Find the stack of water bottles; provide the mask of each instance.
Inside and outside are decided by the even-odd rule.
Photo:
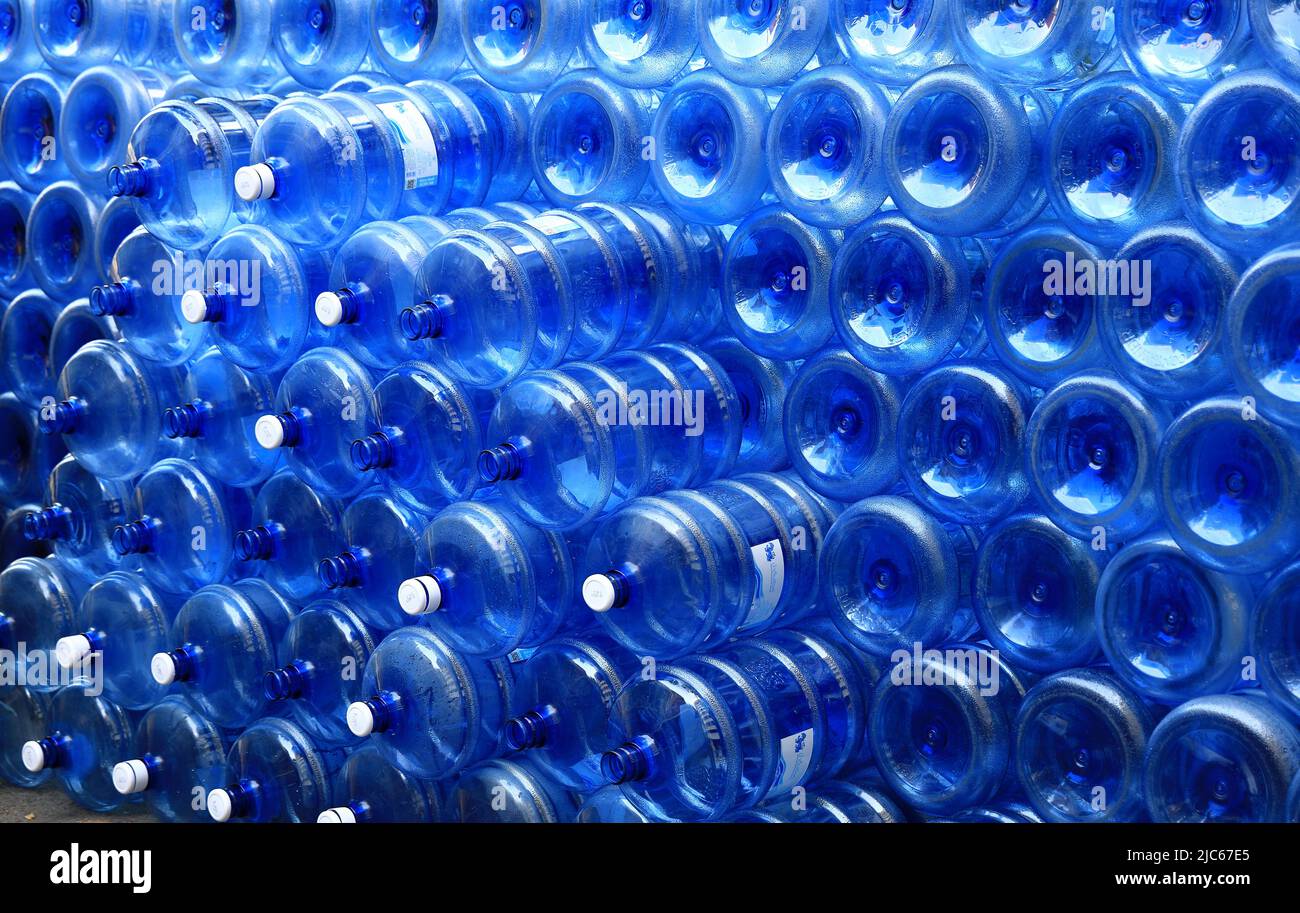
[[[168,822],[1023,822],[1300,820],[1300,14],[1296,0],[273,0],[0,0],[0,507],[0,777],[25,788],[56,780],[80,804],[105,813],[142,802]]]

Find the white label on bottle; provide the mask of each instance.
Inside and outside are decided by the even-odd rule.
[[[402,150],[404,169],[404,187],[409,190],[436,182],[439,170],[438,153],[433,135],[427,122],[417,108],[406,99],[381,103],[377,106],[393,126]]]
[[[780,757],[776,774],[776,784],[769,796],[787,792],[800,784],[807,774],[812,761],[814,741],[814,730],[810,728],[783,738],[780,743]]]
[[[752,626],[765,622],[773,615],[781,598],[784,581],[784,557],[780,540],[771,540],[751,547],[751,551],[755,576],[753,597],[750,608],[742,627]]]
[[[526,221],[524,224],[549,237],[573,230],[577,224],[568,218],[557,214],[545,214]]]

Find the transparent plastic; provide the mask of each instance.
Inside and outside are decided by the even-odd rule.
[[[596,0],[584,5],[583,45],[587,59],[607,77],[623,85],[638,88],[654,88],[670,83],[694,62],[698,49],[696,0],[660,4],[650,0]]]
[[[128,711],[104,697],[92,694],[89,680],[81,679],[59,690],[50,701],[49,728],[44,736],[22,745],[24,765],[35,755],[43,768],[51,768],[66,793],[80,805],[95,812],[112,812],[133,800],[120,794],[113,785],[112,770],[120,758],[135,756],[135,731],[140,714]]]
[[[410,776],[391,764],[378,749],[368,746],[351,753],[338,774],[334,797],[337,806],[324,812],[317,818],[317,823],[354,823],[414,824],[438,822],[443,817],[440,783]]]
[[[168,686],[158,684],[146,671],[153,655],[169,647],[171,623],[180,607],[180,599],[157,589],[136,574],[124,571],[115,571],[100,578],[88,589],[80,604],[77,620],[80,632],[60,639],[55,648],[59,664],[73,673],[102,675],[103,692],[107,698],[127,709],[144,711],[159,702],[168,691]]]
[[[370,4],[369,37],[373,59],[397,80],[406,81],[422,78],[446,79],[463,65],[466,56],[460,29],[462,0],[376,0]]]
[[[99,198],[89,194],[72,181],[59,181],[46,187],[37,197],[28,216],[26,241],[32,277],[41,289],[57,301],[69,301],[86,296],[97,280],[93,241],[100,210]]]
[[[361,69],[368,56],[371,19],[371,4],[346,0],[272,0],[270,12],[274,47],[286,71],[301,84],[309,88],[326,89],[338,80]]]
[[[30,287],[32,282],[29,266],[30,253],[27,241],[27,225],[33,199],[15,183],[6,181],[0,184],[0,295],[10,297]]]
[[[53,182],[68,177],[68,168],[61,148],[60,115],[70,80],[59,74],[38,70],[22,75],[9,87],[0,106],[0,162],[6,170],[6,175],[28,192],[37,193]]]
[[[208,791],[207,809],[215,820],[260,823],[312,823],[325,810],[335,804],[337,776],[348,756],[345,750],[318,747],[301,728],[288,720],[269,718],[254,723],[235,740],[227,757],[228,782],[223,788]]]
[[[1088,0],[1041,0],[1027,3],[1016,0],[963,0],[954,4],[951,11],[953,32],[959,57],[991,79],[1020,85],[1065,87],[1086,80],[1108,69],[1118,56],[1114,2],[1095,3]]]
[[[1300,564],[1293,563],[1273,576],[1268,582],[1255,605],[1250,655],[1257,657],[1259,678],[1264,690],[1278,706],[1300,721],[1300,653],[1297,649],[1300,640]]]
[[[274,51],[272,41],[272,0],[240,0],[238,4],[214,0],[201,0],[193,3],[177,2],[173,7],[172,30],[186,69],[209,84],[229,87],[268,86],[284,73]]]
[[[1193,100],[1228,75],[1262,64],[1262,56],[1248,17],[1249,0],[1225,0],[1221,2],[1166,3],[1159,0],[1138,0],[1116,5],[1115,23],[1120,47],[1128,66],[1141,77],[1187,100]]]
[[[543,770],[526,759],[488,761],[468,771],[458,779],[447,800],[448,816],[460,824],[547,824],[573,823],[577,817],[579,797],[560,786]]]
[[[46,483],[45,506],[35,511],[24,525],[28,538],[52,543],[54,553],[70,566],[96,577],[117,569],[123,560],[112,546],[112,530],[128,519],[127,514],[132,505],[131,487],[126,483],[112,481],[93,475],[74,456],[67,456],[53,468]]]
[[[128,235],[141,225],[133,203],[128,198],[110,197],[101,211],[96,225],[93,245],[97,276],[102,280],[108,280],[110,275],[112,259],[118,248]]]
[[[1300,429],[1300,344],[1300,263],[1300,244],[1291,244],[1274,250],[1255,261],[1242,276],[1228,303],[1225,318],[1227,363],[1238,389],[1252,398],[1258,409],[1275,420],[1294,429]]]
[[[163,100],[170,81],[165,75],[150,69],[133,69],[115,63],[83,70],[69,87],[59,119],[60,153],[71,173],[87,191],[102,196],[109,190],[106,176],[110,168],[127,159],[129,140],[136,125],[153,106]]]
[[[735,338],[727,337],[710,344],[708,350],[735,386],[739,403],[742,422],[740,447],[735,470],[742,472],[773,471],[782,469],[790,464],[786,453],[782,424],[788,390],[794,381],[795,369],[791,362],[768,359],[758,355]]]
[[[36,412],[12,394],[0,394],[0,504],[14,504],[35,501],[41,498],[46,482],[55,466],[67,452],[61,438],[43,434],[39,430]]]
[[[58,558],[19,557],[0,572],[0,646],[12,653],[13,684],[44,692],[54,691],[67,680],[54,660],[55,646],[60,638],[77,632],[79,606],[90,581]]]
[[[209,791],[225,786],[229,779],[225,766],[232,736],[201,715],[180,695],[172,695],[163,699],[145,713],[140,720],[135,733],[136,756],[122,756],[113,771],[114,785],[120,790],[124,784],[133,792],[140,791],[149,810],[163,821],[194,824],[212,822],[204,802],[196,802],[196,793],[205,800]],[[134,766],[133,761],[144,765],[145,777],[137,778],[138,769],[127,772],[121,768]]]
[[[32,289],[19,295],[11,301],[0,316],[0,356],[3,360],[0,371],[5,386],[26,408],[35,409],[54,394],[59,369],[52,362],[50,345],[53,327],[59,316],[60,306],[40,291]]]
[[[942,0],[832,0],[831,28],[840,49],[851,65],[875,82],[894,87],[905,87],[930,70],[955,63],[956,55],[949,24],[951,6]]]
[[[828,0],[756,0],[740,3],[735,0],[699,0],[696,6],[700,47],[710,64],[730,81],[748,86],[777,86],[788,82],[820,55],[834,52],[834,45],[827,37],[832,3]]]
[[[35,38],[41,54],[51,69],[71,75],[93,66],[110,62],[119,52],[127,32],[127,0],[35,0],[33,12],[36,25]]]
[[[321,556],[336,554],[343,549],[341,512],[343,508],[336,500],[320,492],[289,469],[280,470],[261,486],[252,505],[251,526],[236,533],[234,543],[236,556],[250,572],[258,574],[293,601],[302,602],[325,592],[317,570]]]
[[[458,3],[461,34],[469,64],[489,82],[501,89],[514,92],[529,92],[550,84],[563,73],[579,48],[584,17],[581,0],[512,0],[496,5],[472,2]]]

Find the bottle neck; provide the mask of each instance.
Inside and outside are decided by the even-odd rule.
[[[446,296],[437,295],[403,310],[398,320],[403,334],[409,341],[442,338],[446,330],[447,319],[452,309],[452,300]]]
[[[354,466],[358,471],[365,472],[380,468],[387,468],[392,465],[394,456],[394,440],[396,436],[393,429],[387,429],[383,431],[378,431],[352,442],[350,450],[351,459]]]
[[[115,551],[121,556],[146,553],[153,550],[158,529],[161,527],[161,522],[149,516],[118,525],[113,531],[111,539]]]
[[[267,672],[264,677],[264,694],[269,702],[278,702],[299,699],[305,694],[312,676],[312,669],[309,663],[296,659],[281,667]]]
[[[528,711],[508,721],[505,725],[505,733],[506,741],[510,748],[517,751],[544,747],[548,742],[552,731],[557,724],[557,708],[551,705],[544,705]]]
[[[143,197],[149,195],[155,183],[159,167],[158,162],[146,157],[135,162],[111,167],[108,172],[108,184],[111,195],[119,197]]]
[[[111,282],[93,287],[89,293],[88,306],[92,314],[101,317],[114,317],[128,315],[134,312],[136,295],[138,286],[133,280]]]
[[[601,757],[600,765],[602,773],[610,784],[620,784],[645,780],[654,772],[655,762],[654,742],[647,736],[640,736],[604,753]]]
[[[363,572],[369,557],[365,550],[354,547],[334,557],[323,559],[318,565],[318,574],[323,585],[330,590],[360,586],[363,580]]]
[[[75,433],[84,418],[85,410],[85,403],[77,397],[73,397],[48,407],[41,406],[38,425],[42,432],[48,434],[60,433],[65,434]]]
[[[274,555],[276,543],[283,534],[283,528],[277,524],[272,526],[262,525],[245,530],[238,531],[235,536],[234,545],[236,556],[241,562],[270,560]]]
[[[73,516],[71,510],[64,506],[56,503],[48,507],[28,514],[24,519],[24,537],[30,540],[65,540],[71,538],[73,530]]]
[[[511,440],[481,451],[478,461],[480,477],[484,482],[491,483],[518,479],[525,469],[526,448],[519,440]]]
[[[165,410],[162,421],[164,434],[168,439],[196,438],[202,435],[207,418],[212,413],[212,407],[208,402],[196,401],[172,407]]]

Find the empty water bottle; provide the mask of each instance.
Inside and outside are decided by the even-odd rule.
[[[1009,374],[993,363],[972,363],[940,365],[915,382],[902,405],[898,417],[897,460],[906,484],[925,507],[941,515],[968,524],[985,525],[1010,514],[1026,496],[1029,486],[1024,457],[1026,427],[1030,411],[1029,396]]]
[[[472,70],[463,70],[448,79],[450,84],[460,90],[480,112],[492,138],[490,166],[493,175],[482,202],[509,204],[511,209],[520,206],[516,201],[525,196],[537,197],[530,189],[533,181],[529,141],[534,96],[500,91]],[[516,210],[513,218],[531,218],[535,212],[525,216]]]
[[[832,0],[831,28],[842,52],[853,66],[875,82],[890,86],[905,87],[930,70],[955,62],[955,50],[949,24],[951,12],[948,4],[939,0],[893,0],[884,4],[869,0]]]
[[[249,487],[259,485],[274,472],[280,462],[280,451],[262,449],[256,438],[255,423],[272,407],[275,393],[274,377],[245,370],[227,360],[218,349],[212,348],[186,366],[182,400],[167,408],[162,417],[165,437],[190,442],[190,456],[209,477],[230,486]]]
[[[50,543],[43,539],[32,539],[27,537],[25,528],[29,517],[41,511],[40,504],[26,504],[4,511],[3,520],[0,524],[0,568],[7,567],[21,557],[41,558],[51,554]]]
[[[251,526],[236,533],[234,544],[236,557],[253,573],[258,573],[275,588],[294,601],[302,602],[324,591],[317,569],[321,556],[336,554],[343,548],[341,505],[287,468],[279,471],[262,486],[253,502]]]
[[[1140,821],[1144,810],[1142,783],[1144,753],[1157,718],[1137,695],[1107,671],[1081,668],[1059,672],[1040,681],[1027,692],[1016,722],[1015,765],[1021,788],[1034,809],[1046,820],[1059,823]]]
[[[100,340],[112,340],[118,338],[116,329],[110,320],[94,314],[87,299],[80,299],[63,307],[50,332],[50,359],[57,375],[76,352],[91,341]]]
[[[597,0],[583,5],[585,20],[582,37],[587,59],[607,77],[621,84],[637,88],[653,88],[670,83],[695,63],[698,49],[697,21],[694,1],[659,4],[649,0]]]
[[[159,686],[170,686],[179,681],[180,690],[203,715],[223,728],[242,728],[268,713],[268,702],[263,681],[266,671],[276,669],[277,647],[295,614],[295,609],[268,584],[259,579],[244,579],[230,585],[216,584],[202,588],[183,603],[170,628],[170,650],[157,652],[147,661],[148,672]]]
[[[447,79],[464,64],[465,50],[461,35],[460,9],[465,0],[374,0],[370,5],[369,33],[371,50],[375,61],[396,79],[403,82],[424,78]]]
[[[1015,232],[1034,221],[1048,202],[1040,175],[1046,144],[1047,125],[1052,113],[1051,102],[1037,90],[1014,91],[963,66],[949,66],[928,73],[912,84],[897,100],[888,116],[883,141],[885,171],[894,204],[918,227],[937,234],[952,236],[979,235],[993,237]]]
[[[651,125],[657,98],[650,93],[613,84],[591,68],[571,71],[554,82],[534,108],[530,139],[533,175],[540,192],[556,206],[571,207],[586,201],[627,202],[637,198],[650,175],[650,159],[666,153],[650,144],[661,145],[668,140],[651,138]],[[752,161],[739,167],[759,168],[759,163]]]
[[[58,558],[20,557],[0,571],[0,643],[12,658],[13,684],[44,692],[53,691],[65,682],[55,659],[55,647],[58,639],[77,632],[79,604],[90,581]]]
[[[270,7],[271,25],[274,47],[286,71],[303,86],[327,90],[336,81],[361,69],[368,56],[371,4],[364,2],[335,2],[315,0],[272,0]]]
[[[954,644],[942,650],[913,651],[880,680],[871,706],[869,736],[874,758],[885,780],[908,806],[931,813],[948,814],[987,802],[1013,781],[1013,744],[1016,716],[1029,682],[1004,662],[997,651],[976,645]]]
[[[580,824],[638,824],[651,823],[652,819],[640,812],[617,785],[608,784],[585,795],[585,801],[578,811],[576,822]]]
[[[40,291],[33,289],[15,297],[0,317],[0,354],[3,358],[3,379],[5,386],[25,406],[32,408],[38,407],[53,394],[58,371],[51,360],[50,341],[54,324],[59,316],[60,306]]]
[[[723,312],[731,329],[747,346],[766,357],[792,359],[805,358],[824,346],[834,331],[830,313],[829,299],[832,265],[839,239],[838,233],[803,223],[780,206],[767,206],[751,212],[736,228],[727,245],[723,268]]]
[[[366,667],[362,690],[371,697],[351,705],[347,711],[347,723],[354,736],[369,737],[392,763],[414,776],[431,779],[446,777],[503,751],[501,728],[509,714],[514,675],[505,661],[488,661],[460,656],[428,629],[409,625],[392,632],[380,643]]]
[[[117,343],[100,339],[86,344],[68,361],[60,375],[56,403],[52,397],[41,405],[40,426],[43,433],[62,433],[69,451],[93,474],[112,480],[128,480],[138,475],[160,458],[177,452],[177,448],[161,436],[161,414],[167,402],[179,402],[181,381],[179,371],[146,362]]]
[[[40,786],[54,774],[49,767],[36,772],[29,771],[22,762],[21,749],[24,744],[44,737],[51,729],[49,718],[49,696],[23,687],[12,685],[0,690],[0,778],[16,786],[30,788]]]
[[[90,195],[72,181],[59,181],[46,187],[37,197],[28,216],[26,240],[32,276],[41,289],[58,301],[67,301],[86,296],[97,280],[93,241],[100,208],[99,197]]]
[[[230,778],[224,787],[210,790],[205,798],[209,814],[214,821],[305,823],[316,821],[319,815],[335,803],[335,780],[347,756],[346,750],[321,748],[298,726],[286,719],[267,718],[252,725],[237,738],[231,747],[225,764]]]
[[[105,479],[94,475],[73,456],[67,456],[55,466],[49,475],[45,493],[46,506],[35,511],[24,526],[28,539],[50,541],[56,554],[70,566],[96,577],[117,569],[123,560],[112,546],[113,530],[128,519],[126,512],[132,508],[131,488],[127,483]]]
[[[511,0],[503,3],[460,2],[457,6],[466,55],[471,66],[497,88],[513,92],[528,92],[551,83],[563,72],[578,48],[583,21],[581,0]]]
[[[1169,705],[1200,695],[1226,691],[1243,676],[1252,596],[1247,578],[1218,573],[1199,566],[1170,539],[1157,532],[1126,546],[1108,563],[1099,583],[1096,604],[1096,624],[1101,646],[1116,674],[1146,698]]]
[[[1220,392],[1228,385],[1227,350],[1228,301],[1239,278],[1235,259],[1184,224],[1170,223],[1139,231],[1115,255],[1115,260],[1141,270],[1149,263],[1149,272],[1129,274],[1143,281],[1140,287],[1131,279],[1129,289],[1118,289],[1099,304],[1098,333],[1110,364],[1138,390],[1161,399],[1181,402]]]
[[[134,493],[133,518],[113,529],[112,544],[121,556],[138,555],[142,573],[152,584],[165,592],[183,594],[224,579],[234,563],[233,539],[236,531],[247,527],[250,515],[250,496],[248,490],[227,486],[213,479],[190,462],[170,457],[157,463],[138,479]]]
[[[1300,110],[1300,88],[1278,75],[1256,69],[1218,80],[1189,113],[1180,135],[1177,164],[1179,187],[1185,214],[1206,238],[1227,248],[1257,254],[1263,250],[1300,237]]]
[[[463,824],[570,824],[577,820],[579,797],[553,780],[546,771],[526,759],[488,761],[465,772],[456,782],[447,799],[447,814],[450,820]]]
[[[778,86],[787,82],[816,59],[823,64],[834,58],[836,50],[828,35],[828,24],[831,14],[831,0],[742,0],[699,0],[696,6],[701,49],[711,65],[730,81],[749,86]]]
[[[788,626],[811,614],[816,604],[819,556],[837,510],[796,480],[772,474],[751,474],[708,486],[697,492],[681,491],[633,501],[595,527],[582,564],[582,597],[608,634],[633,651],[666,659],[723,646],[730,637],[755,635],[772,628]]]
[[[1300,77],[1300,24],[1293,9],[1287,4],[1265,0],[1248,0],[1248,13],[1252,33],[1270,64],[1280,71],[1294,78]]]
[[[47,64],[54,70],[73,75],[89,67],[110,62],[119,52],[127,32],[127,0],[35,0],[36,42]]]
[[[15,504],[39,500],[43,493],[46,481],[57,463],[67,453],[62,440],[39,432],[36,412],[13,395],[6,393],[0,396],[0,503]]]
[[[60,143],[59,119],[69,84],[68,78],[59,74],[36,70],[18,78],[5,94],[0,110],[0,160],[10,177],[26,190],[36,194],[50,183],[68,177],[68,170]]]
[[[36,38],[37,24],[33,0],[9,0],[0,9],[0,81],[9,82],[36,70],[44,63]]]
[[[62,668],[75,674],[95,677],[102,681],[104,696],[126,709],[143,710],[151,707],[164,697],[168,689],[143,673],[154,654],[169,647],[170,626],[180,605],[180,599],[155,588],[134,573],[118,571],[103,576],[88,589],[80,604],[77,620],[80,630],[59,639],[55,646],[56,659]]]
[[[342,498],[351,497],[369,485],[371,480],[355,468],[351,458],[351,443],[364,436],[373,425],[375,408],[374,389],[367,370],[340,349],[318,348],[301,357],[285,374],[277,391],[274,411],[257,420],[255,431],[259,444],[266,449],[286,448],[286,466],[323,494]]]
[[[883,164],[882,134],[890,103],[882,91],[847,66],[819,68],[803,75],[784,92],[772,115],[766,141],[767,167],[775,192],[787,208],[800,219],[828,228],[840,228],[863,221],[877,210],[888,195]]]
[[[112,259],[121,244],[130,233],[141,225],[133,203],[128,197],[111,197],[101,210],[96,225],[93,243],[96,274],[102,280],[110,279]]]
[[[792,363],[767,359],[755,353],[737,339],[728,337],[709,344],[707,349],[736,387],[742,422],[740,447],[736,465],[737,471],[747,472],[780,470],[790,464],[786,453],[781,419],[784,414],[786,399],[795,371]]]
[[[857,758],[864,739],[869,688],[861,667],[830,638],[792,630],[778,637],[739,640],[718,655],[686,659],[674,665],[660,664],[653,679],[635,679],[618,694],[610,720],[610,734],[617,746],[603,754],[600,765],[608,781],[621,784],[625,795],[646,815],[659,820],[715,820],[731,812],[789,795],[796,788],[818,779],[834,776]]]
[[[1099,654],[1094,608],[1101,566],[1097,551],[1086,542],[1068,535],[1042,515],[1022,514],[1006,519],[987,532],[980,545],[975,568],[973,591],[974,608],[983,634],[1015,667],[1040,674],[1090,664]]]
[[[1300,305],[1300,244],[1292,244],[1274,250],[1259,259],[1245,271],[1229,302],[1225,319],[1227,362],[1237,387],[1252,398],[1259,409],[1271,418],[1292,428],[1300,428]]]
[[[194,3],[175,2],[172,12],[172,30],[185,67],[202,80],[216,86],[268,86],[284,74],[272,44],[272,0],[239,0],[238,4],[217,0],[202,0]]]
[[[963,0],[954,4],[950,14],[958,55],[990,79],[1028,86],[1063,86],[1076,84],[1108,69],[1118,56],[1114,3],[1071,0],[1055,4],[1028,4],[1015,0],[995,0],[991,3]]]
[[[93,67],[81,73],[69,87],[59,120],[60,155],[64,156],[69,171],[90,192],[103,196],[108,187],[105,176],[110,168],[126,160],[129,140],[136,125],[153,106],[163,100],[170,80],[156,70],[142,68],[138,69],[112,64]]]
[[[187,67],[181,57],[173,27],[174,7],[181,4],[181,0],[128,0],[126,15],[126,32],[120,54],[121,59],[131,67],[151,66],[167,74],[184,74]]]
[[[21,745],[21,761],[28,771],[35,774],[51,768],[69,796],[88,809],[101,812],[114,811],[130,800],[114,788],[112,771],[119,758],[135,755],[135,730],[140,714],[128,711],[95,691],[89,680],[80,679],[57,691],[50,703],[48,732]]]
[[[0,184],[0,295],[10,297],[30,287],[32,282],[29,266],[29,252],[27,240],[27,224],[33,199],[14,183],[6,181]]]
[[[133,127],[124,163],[109,170],[107,180],[110,194],[131,199],[142,223],[163,243],[181,250],[196,250],[215,242],[234,220],[245,221],[251,216],[251,205],[236,196],[234,189],[234,174],[247,164],[255,131],[279,100],[267,94],[237,100],[207,97],[196,100],[170,100],[156,106]]]
[[[1113,73],[1091,81],[1071,94],[1056,112],[1050,126],[1046,181],[1047,193],[1055,211],[1073,231],[1095,243],[1118,245],[1127,241],[1134,231],[1177,216],[1181,212],[1175,182],[1177,135],[1184,119],[1183,109],[1174,99],[1149,87],[1127,73]]]
[[[765,91],[732,84],[713,69],[704,69],[675,82],[661,100],[650,133],[654,145],[650,173],[660,195],[681,217],[700,224],[731,224],[753,211],[771,183],[763,152],[772,109]]]
[[[1155,487],[1158,446],[1169,415],[1161,402],[1152,403],[1128,388],[1118,377],[1108,371],[1078,374],[1058,384],[1036,406],[1027,428],[1025,445],[1030,482],[1037,499],[1054,523],[1075,537],[1094,541],[1094,547],[1105,551],[1111,538],[1119,544],[1150,528],[1160,513]]]
[[[212,821],[206,809],[207,793],[230,782],[225,767],[231,739],[229,734],[201,715],[182,696],[174,695],[163,699],[145,713],[135,730],[135,757],[128,756],[112,767],[112,782],[118,792],[127,796],[140,794],[153,813],[166,822],[202,823]]]
[[[1300,526],[1295,519],[1300,508],[1300,435],[1257,414],[1249,399],[1225,396],[1204,401],[1189,408],[1168,427],[1161,445],[1156,479],[1163,520],[1172,536],[1187,553],[1206,566],[1230,574],[1262,573],[1276,568],[1300,551]]]
[[[346,725],[346,710],[352,703],[363,698],[361,683],[362,675],[377,642],[369,628],[353,613],[341,604],[330,600],[320,600],[310,604],[290,621],[278,644],[276,665],[267,669],[263,677],[263,691],[272,708],[284,708],[284,715],[296,722],[321,746],[349,745],[357,741]]]
[[[430,520],[428,512],[406,507],[382,491],[374,490],[351,502],[342,515],[343,551],[320,556],[318,571],[323,586],[356,612],[368,624],[380,630],[391,630],[410,621],[397,599],[400,585],[416,575],[422,532]]]
[[[1173,710],[1158,724],[1148,743],[1143,783],[1149,815],[1158,823],[1253,822],[1281,822],[1286,820],[1288,787],[1300,771],[1300,737],[1291,721],[1263,698],[1250,695],[1216,695],[1193,699]]]
[[[361,93],[377,88],[390,85],[395,81],[383,72],[364,70],[350,71],[330,85],[328,91],[343,91]]]
[[[471,655],[493,658],[537,647],[562,630],[590,620],[575,606],[575,571],[569,543],[557,533],[538,528],[508,508],[477,502],[455,504],[438,513],[424,530],[416,561],[417,575],[401,582],[396,592],[399,609],[407,616],[416,616],[456,650]]]
[[[1270,579],[1255,605],[1251,646],[1251,653],[1258,662],[1258,677],[1264,689],[1276,704],[1300,720],[1300,676],[1295,663],[1300,636],[1300,564],[1291,564]]]
[[[907,820],[900,807],[888,796],[887,791],[874,785],[864,786],[842,781],[825,781],[813,785],[794,797],[780,797],[760,807],[741,812],[727,819],[732,823],[832,824],[841,823],[867,824],[872,823],[901,823]]]
[[[863,499],[840,515],[830,530],[820,553],[819,579],[821,604],[845,640],[879,660],[917,645],[932,646],[971,634],[971,581],[975,558],[974,537],[957,524],[943,524],[907,498],[887,495]]]
[[[439,784],[408,775],[390,763],[376,747],[367,746],[351,753],[338,774],[333,801],[341,803],[320,813],[316,823],[370,823],[411,824],[437,822],[443,818]]]
[[[1115,24],[1124,58],[1134,73],[1187,100],[1193,100],[1218,81],[1240,70],[1260,65],[1261,59],[1248,16],[1248,0],[1232,0],[1216,3],[1193,0],[1181,3],[1164,3],[1157,0],[1137,0],[1118,4]]]

